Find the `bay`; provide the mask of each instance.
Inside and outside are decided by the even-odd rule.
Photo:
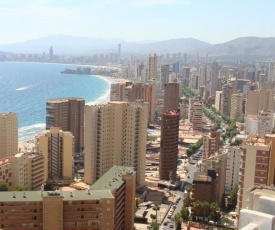
[[[31,140],[34,139],[35,134],[45,130],[46,102],[49,99],[56,98],[79,97],[84,98],[87,104],[97,104],[107,102],[109,99],[109,91],[111,82],[103,78],[96,76],[65,74],[61,74],[60,72],[67,68],[76,69],[76,65],[53,64],[45,63],[33,63],[11,62],[0,62],[0,113],[14,112],[18,114],[19,136],[19,141]]]

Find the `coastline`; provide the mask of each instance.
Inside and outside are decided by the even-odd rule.
[[[108,82],[109,87],[106,90],[106,91],[95,100],[88,102],[84,103],[87,105],[92,105],[106,103],[109,101],[110,95],[110,88],[111,84],[120,83],[124,83],[128,81],[127,79],[111,77],[112,76],[98,75],[87,75],[89,76],[93,76],[99,78]],[[34,148],[35,142],[34,144],[35,135],[41,132],[42,130],[41,128],[41,131],[34,133],[33,137],[32,139],[22,140],[18,140],[18,149],[23,150],[29,152],[34,150]],[[41,125],[43,124],[34,124],[30,126],[34,126]],[[17,129],[27,128],[23,126],[24,127],[20,127]],[[22,137],[19,139],[24,139],[24,137]],[[26,127],[31,127],[29,126],[28,126]]]

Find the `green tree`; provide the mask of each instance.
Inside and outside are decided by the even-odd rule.
[[[185,189],[187,192],[186,196],[183,200],[184,206],[188,207],[191,206],[191,196],[192,186],[191,184],[187,184],[186,186],[185,184]]]
[[[226,199],[225,191],[222,196],[220,204],[220,208],[223,212],[226,211],[226,206],[225,197]]]
[[[183,221],[183,220],[180,213],[176,213],[178,214],[175,214],[174,218],[172,218],[172,221],[174,221],[176,226],[176,230],[181,230],[181,225]]]
[[[184,223],[188,222],[189,218],[189,211],[188,207],[183,207],[181,211],[181,216]]]
[[[159,230],[159,224],[155,222],[154,222],[152,223],[151,224],[151,229],[154,230]]]
[[[220,213],[216,210],[218,210],[218,205],[215,203],[210,203],[209,207],[210,209],[209,219],[210,219],[216,222],[220,219]]]
[[[154,204],[153,209],[155,212],[156,210],[156,216],[155,214],[156,218],[156,223],[157,221],[157,211],[161,209],[160,208],[158,204]]]
[[[235,210],[237,203],[237,198],[238,188],[238,184],[236,184],[232,190],[230,194],[230,201],[231,199],[230,206],[231,204],[231,209]]]
[[[206,214],[208,211],[210,204],[209,203],[205,201],[206,202],[202,202],[202,206],[203,216],[203,220],[205,221]]]
[[[2,181],[0,181],[0,192],[3,191],[8,191],[9,189],[7,185]]]

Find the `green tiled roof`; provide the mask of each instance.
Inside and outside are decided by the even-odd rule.
[[[99,179],[89,188],[92,190],[105,190],[107,189],[111,191],[112,192],[116,189],[118,189],[124,182],[122,179],[122,175],[124,175],[128,173],[135,173],[133,168],[132,167],[118,166],[114,166],[110,169]]]

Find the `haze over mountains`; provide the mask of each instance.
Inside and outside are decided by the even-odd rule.
[[[163,53],[176,53],[181,52],[194,53],[198,52],[202,54],[208,53],[212,56],[268,56],[266,57],[275,56],[275,38],[273,37],[266,38],[252,37],[241,37],[224,43],[212,45],[206,42],[191,38],[185,38],[173,39],[162,41],[150,41],[128,42],[123,39],[117,38],[108,39],[72,36],[66,35],[53,35],[24,42],[0,45],[0,51],[16,53],[48,53],[50,46],[53,46],[54,52],[56,54],[74,54],[79,55],[81,54],[86,55],[96,53],[117,52],[117,44],[122,43],[122,53],[141,54],[156,53],[160,54]]]

